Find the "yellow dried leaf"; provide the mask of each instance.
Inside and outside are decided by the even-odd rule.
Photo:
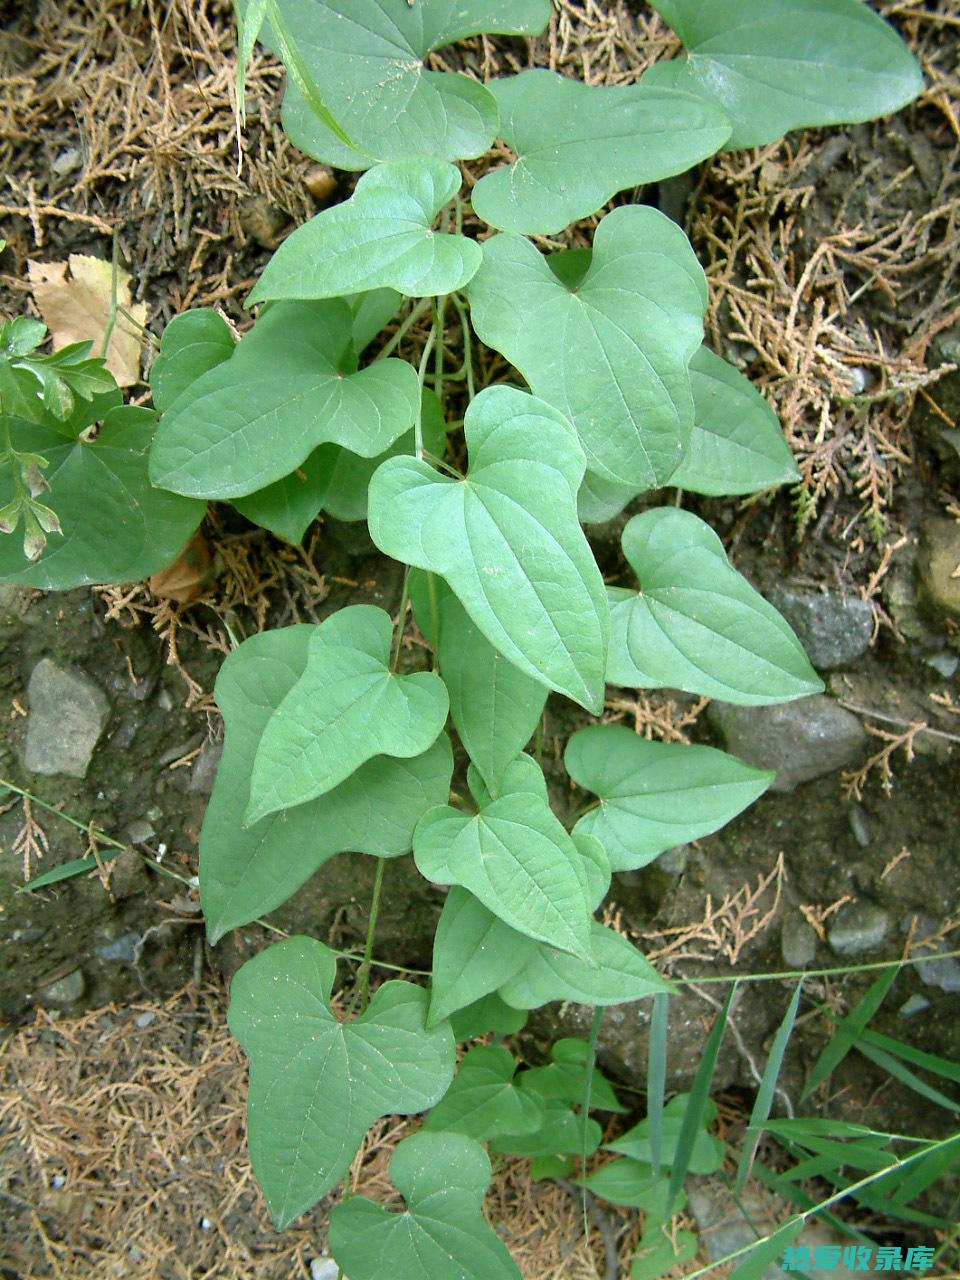
[[[71,254],[67,262],[51,263],[28,262],[29,277],[34,298],[43,320],[50,330],[55,350],[74,342],[93,340],[92,354],[99,354],[107,328],[110,311],[113,267],[110,262],[92,256]],[[141,339],[129,320],[118,314],[106,354],[106,365],[120,386],[129,386],[139,380]],[[140,325],[146,321],[146,306],[131,301],[129,272],[117,268],[117,301]]]

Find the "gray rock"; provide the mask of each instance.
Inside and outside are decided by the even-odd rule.
[[[141,939],[141,935],[133,931],[124,933],[114,940],[94,948],[94,954],[103,960],[131,964],[135,962],[137,945]]]
[[[189,787],[191,791],[206,794],[211,794],[223,749],[223,742],[214,742],[206,740],[194,762]]]
[[[86,989],[85,977],[81,969],[77,968],[70,973],[50,983],[42,988],[38,997],[41,1004],[57,1008],[64,1007],[74,1004],[82,998]]]
[[[924,662],[945,678],[952,678],[960,665],[960,655],[945,650],[931,655],[924,658]]]
[[[803,969],[812,964],[815,958],[817,939],[816,934],[812,927],[799,915],[789,915],[783,920],[781,928],[781,949],[784,962],[789,969]]]
[[[867,650],[873,631],[873,612],[869,602],[859,598],[832,592],[809,593],[780,589],[771,593],[771,601],[793,627],[813,666],[820,671],[851,665]]]
[[[859,846],[865,848],[871,844],[871,828],[863,808],[857,802],[852,802],[848,810],[848,819],[851,830]]]
[[[867,742],[867,736],[858,718],[824,695],[819,694],[774,706],[746,707],[720,702],[712,702],[707,713],[710,721],[723,737],[728,750],[756,767],[775,769],[778,775],[770,788],[775,791],[791,791],[799,784],[857,763],[863,755]]]
[[[899,1012],[899,1016],[905,1019],[909,1019],[924,1011],[930,1007],[930,1001],[920,994],[914,994],[909,997],[900,1008]]]
[[[880,946],[889,935],[892,923],[888,914],[884,909],[873,903],[861,901],[842,907],[827,933],[830,948],[839,956],[856,956],[873,950]]]
[[[679,845],[666,850],[655,859],[655,866],[661,871],[674,875],[681,875],[686,869],[690,855],[690,845]]]
[[[94,750],[106,724],[110,711],[109,702],[100,687],[82,673],[62,668],[48,658],[44,658],[34,668],[28,684],[29,709],[24,764],[29,772],[45,775],[63,774],[81,779],[86,775]]]
[[[931,612],[946,619],[960,618],[960,577],[954,574],[960,564],[960,524],[952,520],[939,518],[926,521],[921,528],[917,561],[918,582],[921,596]]]
[[[926,986],[937,988],[949,994],[960,992],[960,964],[955,957],[933,958],[935,952],[946,953],[952,949],[946,939],[941,937],[923,949],[931,953],[931,958],[917,963],[915,967],[919,977]],[[901,932],[909,934],[915,920],[914,936],[915,940],[935,937],[941,927],[934,918],[926,915],[914,916],[910,914],[901,921]]]

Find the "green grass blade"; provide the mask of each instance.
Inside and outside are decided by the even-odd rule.
[[[280,57],[288,74],[313,111],[327,128],[345,145],[355,150],[359,150],[325,104],[320,92],[285,23],[277,0],[267,0],[266,9]]]
[[[783,1059],[795,1021],[803,984],[802,979],[797,985],[785,1015],[776,1033],[761,1080],[748,1126],[738,1165],[735,1183],[736,1194],[740,1195],[746,1182],[766,1122],[769,1117]]]
[[[956,1083],[960,1083],[960,1064],[911,1047],[883,1034],[868,1029],[862,1035],[861,1042],[885,1051],[914,1065],[921,1067]]]
[[[653,996],[651,1015],[647,1070],[647,1116],[649,1127],[651,1162],[654,1178],[659,1177],[661,1165],[663,1119],[665,1092],[669,1006],[669,994],[663,993]]]
[[[927,1084],[897,1058],[891,1054],[867,1044],[857,1044],[856,1050],[914,1092],[941,1107],[954,1113],[960,1113],[960,1105],[933,1087]]]
[[[709,1090],[732,1001],[736,993],[738,984],[734,982],[708,1036],[689,1096],[681,1127],[672,1168],[667,1199],[667,1218],[671,1216],[683,1185],[692,1154],[697,1132],[702,1127],[704,1114],[709,1100]]]
[[[801,1096],[801,1101],[807,1098],[824,1079],[839,1065],[856,1042],[885,997],[898,971],[898,966],[892,965],[874,982],[854,1008],[837,1025],[834,1034],[816,1061]]]
[[[90,854],[58,866],[32,879],[18,888],[17,893],[30,892],[97,869],[97,861]],[[125,849],[112,849],[100,852],[100,863],[107,862],[119,856]]]
[[[730,1275],[729,1280],[757,1280],[769,1266],[777,1261],[786,1249],[799,1235],[804,1225],[803,1220],[792,1220],[784,1224],[769,1236],[762,1238],[746,1258]]]

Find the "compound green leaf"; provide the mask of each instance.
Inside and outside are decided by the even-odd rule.
[[[379,755],[360,767],[353,775],[317,800],[273,814],[246,828],[240,822],[248,801],[251,775],[257,748],[270,717],[305,671],[313,626],[299,625],[252,635],[227,657],[217,677],[214,696],[226,722],[224,752],[203,823],[200,844],[200,892],[209,940],[215,944],[225,933],[271,911],[285,901],[321,865],[337,852],[354,851],[382,857],[398,856],[411,850],[413,829],[425,812],[448,798],[453,755],[445,733],[423,754],[407,761]]]
[[[148,455],[156,424],[156,415],[149,409],[121,405],[107,409],[100,432],[93,441],[65,438],[63,430],[16,419],[7,419],[15,449],[43,456],[49,464],[43,474],[51,489],[42,498],[58,515],[63,534],[50,534],[39,558],[30,562],[23,553],[22,540],[17,534],[0,535],[0,579],[44,590],[65,590],[92,583],[114,583],[141,580],[173,562],[202,520],[207,504],[153,488],[148,478]],[[79,402],[70,421],[78,431],[101,416],[112,395]],[[13,478],[9,467],[0,467],[0,508],[14,499]]]
[[[292,45],[298,49],[309,74],[322,89],[325,103],[354,145],[345,146],[310,109],[301,92],[288,83],[283,110],[283,127],[296,146],[318,159],[342,169],[364,169],[374,162],[410,156],[428,156],[448,160],[481,156],[493,140],[497,126],[497,105],[487,88],[464,76],[426,70],[423,62],[430,51],[480,32],[520,35],[539,34],[550,18],[550,0],[421,0],[405,6],[393,0],[279,0]]]
[[[339,444],[362,456],[376,457],[413,426],[420,389],[415,369],[404,361],[387,358],[357,372],[351,341],[351,313],[346,301],[338,299],[311,303],[286,303],[270,307],[225,361],[202,375],[162,418],[151,455],[150,473],[153,483],[192,496],[232,498],[248,495],[291,474],[323,441]]]
[[[584,1121],[570,1105],[562,1101],[547,1098],[543,1100],[545,1116],[539,1128],[533,1132],[500,1136],[490,1141],[491,1150],[499,1153],[519,1155],[539,1160],[547,1157],[568,1154],[580,1156],[593,1154],[599,1146],[602,1135],[600,1124],[590,1116]],[[532,1073],[526,1072],[520,1079],[524,1083]]]
[[[411,430],[400,437],[382,454],[368,459],[334,444],[321,445],[293,472],[274,484],[234,501],[232,505],[248,519],[293,543],[301,542],[306,531],[320,512],[325,511],[337,520],[358,521],[366,518],[368,485],[372,474],[387,457],[415,454],[415,432]],[[435,453],[442,453],[445,436],[444,422],[437,398],[431,390],[423,388],[422,431],[425,447]]]
[[[516,1008],[531,1009],[553,1001],[572,1001],[583,1004],[604,1005],[634,1001],[672,989],[633,944],[613,930],[593,921],[591,926],[590,947],[592,958],[586,959],[568,954],[549,944],[540,945],[522,970],[500,988],[499,993],[506,1003]]]
[[[448,1023],[426,1030],[427,992],[412,984],[392,980],[379,988],[366,1011],[352,1022],[339,1023],[329,1004],[337,964],[333,953],[314,939],[295,937],[270,947],[242,966],[233,979],[227,1023],[251,1060],[248,1105],[248,1142],[254,1172],[277,1228],[282,1229],[317,1202],[347,1171],[367,1128],[382,1115],[417,1113],[437,1103],[452,1080],[456,1046]]]
[[[716,1117],[715,1105],[708,1101],[702,1120],[702,1127],[697,1129],[687,1172],[698,1174],[712,1173],[719,1169],[724,1155],[724,1145],[707,1131],[707,1127]],[[680,1094],[674,1096],[665,1106],[662,1122],[661,1164],[670,1168],[677,1155],[678,1145],[690,1094]],[[649,1165],[651,1157],[650,1124],[645,1118],[618,1139],[604,1145],[605,1149],[614,1151]]]
[[[469,405],[464,422],[471,467],[462,482],[443,477],[422,460],[391,458],[376,471],[369,489],[369,527],[374,542],[387,555],[444,577],[479,630],[503,656],[539,683],[566,694],[596,714],[602,708],[607,619],[601,577],[576,516],[576,493],[583,476],[584,460],[573,429],[561,414],[542,401],[511,387],[497,386],[483,390]]]
[[[500,111],[499,135],[517,155],[515,160],[480,179],[470,197],[477,216],[498,229],[521,233],[558,233],[571,223],[596,211],[619,191],[679,174],[720,149],[731,134],[731,123],[721,110],[693,96],[641,85],[592,87],[541,68],[496,80],[489,85]]]
[[[601,841],[616,872],[643,867],[664,850],[712,833],[747,807],[767,789],[776,774],[753,768],[721,751],[706,746],[649,742],[623,725],[594,725],[576,732],[567,743],[564,765],[575,783],[600,797],[600,806],[583,815],[574,831],[593,835]]]
[[[202,375],[231,357],[236,344],[230,328],[222,316],[212,309],[198,308],[183,312],[174,317],[162,332],[159,352],[149,372],[149,380],[154,406],[159,412],[166,412],[187,389]]]
[[[483,256],[480,247],[469,238],[430,229],[437,214],[458,192],[462,178],[454,165],[425,158],[400,160],[377,166],[361,177],[351,198],[323,211],[295,230],[276,251],[248,298],[246,305],[268,300],[334,298],[356,291],[392,288],[412,297],[445,294],[461,288],[475,273]]]
[[[489,1159],[479,1144],[459,1134],[419,1132],[399,1143],[388,1166],[391,1179],[406,1201],[406,1212],[392,1213],[360,1195],[335,1205],[330,1215],[329,1238],[333,1257],[350,1280],[480,1280],[520,1280],[520,1273],[506,1248],[482,1216],[482,1203],[492,1174]]]
[[[580,1106],[584,1098],[589,1047],[585,1040],[569,1037],[555,1041],[550,1050],[551,1062],[545,1066],[527,1070],[522,1077],[524,1086],[542,1098],[561,1101],[573,1106]],[[590,1108],[620,1113],[627,1111],[619,1102],[610,1084],[596,1066],[591,1075]]]
[[[624,553],[640,581],[640,592],[608,588],[611,610],[611,647],[606,679],[613,684],[637,687],[674,687],[743,705],[774,704],[819,692],[823,687],[787,622],[730,566],[718,536],[692,513],[676,508],[657,508],[630,519],[621,537]]]
[[[509,1050],[503,1047],[479,1046],[469,1051],[460,1061],[453,1084],[425,1121],[423,1131],[454,1132],[483,1141],[505,1134],[528,1134],[539,1128],[545,1118],[545,1109],[539,1097],[531,1091],[518,1088],[514,1076],[517,1064]]]
[[[309,639],[306,666],[301,677],[280,702],[266,724],[255,754],[250,783],[250,801],[243,821],[248,827],[270,814],[318,798],[351,776],[365,762],[380,754],[407,759],[423,754],[439,736],[448,713],[448,698],[442,682],[429,671],[399,676],[388,667],[393,625],[387,613],[373,606],[357,605],[339,610],[314,629]]]
[[[502,921],[465,889],[455,886],[450,889],[441,912],[434,940],[430,1011],[428,1022],[431,1026],[494,992],[524,965],[537,944]]]
[[[521,757],[504,772],[500,797],[487,804],[475,818],[447,805],[427,812],[414,833],[414,858],[423,876],[437,884],[457,884],[471,892],[487,909],[512,928],[529,937],[547,942],[585,959],[590,956],[590,889],[582,854],[548,806],[541,771],[530,757]],[[542,790],[534,790],[530,780],[536,774]]]
[[[497,235],[484,242],[482,266],[467,288],[473,323],[480,340],[503,354],[522,373],[534,394],[561,409],[577,430],[590,470],[605,480],[639,490],[663,484],[677,469],[694,423],[694,405],[687,365],[703,340],[702,319],[707,300],[705,277],[682,230],[664,215],[648,207],[627,206],[609,212],[596,229],[592,257],[580,251],[545,258],[529,241],[511,234]]]
[[[681,464],[670,480],[670,484],[711,496],[747,493],[799,479],[799,472],[784,439],[777,417],[762,396],[737,369],[705,347],[701,347],[689,365],[695,408],[694,429]]]
[[[913,100],[922,89],[922,70],[893,29],[860,0],[764,0],[762,7],[746,7],[737,0],[653,0],[653,5],[684,42],[688,57],[656,64],[643,76],[643,84],[685,90],[721,107],[733,121],[733,132],[727,143],[728,149],[765,145],[793,128],[864,121],[894,112]]]
[[[410,592],[418,627],[434,646],[441,675],[450,697],[451,717],[471,761],[476,765],[493,795],[497,794],[502,771],[527,745],[539,721],[548,694],[543,686],[498,653],[472,621],[449,587],[441,578],[415,570],[411,576]]]

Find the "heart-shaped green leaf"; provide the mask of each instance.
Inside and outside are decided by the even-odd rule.
[[[154,488],[148,480],[148,455],[156,424],[156,415],[149,409],[121,405],[108,409],[95,440],[67,439],[60,429],[16,419],[7,419],[14,448],[44,457],[48,465],[43,474],[51,489],[42,499],[58,516],[63,534],[50,534],[39,558],[30,562],[23,553],[22,539],[15,534],[0,536],[0,579],[45,590],[61,591],[92,583],[116,583],[140,580],[162,569],[175,559],[202,520],[207,504]],[[77,431],[96,420],[113,396],[78,402],[70,421]],[[10,467],[0,467],[0,508],[15,499]]]
[[[415,454],[415,432],[410,430],[396,440],[385,453],[373,458],[366,458],[334,444],[326,444],[313,451],[297,470],[276,483],[233,502],[234,507],[248,519],[293,543],[300,542],[309,526],[322,510],[342,521],[358,521],[366,518],[368,486],[373,473],[387,457]],[[421,430],[425,448],[436,455],[442,454],[445,441],[445,425],[438,399],[430,389],[424,387]]]
[[[718,536],[692,513],[676,508],[657,508],[632,518],[623,531],[622,548],[640,583],[640,592],[610,588],[611,646],[607,678],[613,684],[637,687],[670,686],[744,705],[762,705],[795,699],[823,689],[789,624],[730,566]]]
[[[200,845],[200,893],[209,939],[214,944],[228,931],[271,911],[287,899],[325,860],[342,851],[355,851],[383,857],[399,856],[411,850],[413,828],[426,811],[447,799],[453,758],[447,736],[443,733],[426,753],[408,761],[377,755],[331,791],[312,802],[271,815],[246,828],[239,821],[248,801],[254,758],[266,723],[306,669],[312,626],[300,625],[252,635],[227,657],[216,680],[215,696],[225,721],[225,748],[203,823]]]
[[[232,498],[250,494],[291,474],[321,442],[334,442],[368,458],[381,454],[400,436],[413,426],[420,391],[415,369],[402,360],[385,359],[357,372],[351,342],[351,313],[345,300],[337,299],[316,303],[286,303],[270,307],[236,348],[230,358],[202,375],[162,418],[150,459],[151,480],[165,488],[194,496]]]
[[[365,169],[372,163],[410,156],[428,156],[448,160],[481,156],[491,144],[497,128],[496,104],[486,87],[464,76],[425,70],[424,60],[432,50],[482,32],[518,35],[539,34],[550,18],[549,0],[417,0],[413,5],[387,0],[279,0],[290,39],[314,82],[322,89],[324,102],[354,145],[348,148],[313,112],[296,86],[288,81],[283,110],[283,127],[298,148],[336,168]]]
[[[716,1117],[716,1106],[708,1101],[703,1118],[703,1127],[697,1129],[687,1172],[699,1174],[713,1173],[720,1167],[724,1154],[724,1145],[709,1133],[707,1127]],[[662,1119],[661,1164],[669,1168],[675,1160],[686,1110],[690,1099],[690,1094],[680,1094],[673,1097],[666,1105]],[[605,1149],[615,1151],[650,1166],[652,1151],[649,1119],[644,1119],[620,1137],[605,1145]]]
[[[378,989],[367,1011],[353,1021],[340,1024],[329,1005],[336,968],[334,954],[316,940],[295,936],[267,949],[242,966],[233,979],[227,1024],[250,1058],[248,1106],[248,1141],[254,1172],[278,1229],[282,1229],[317,1202],[347,1171],[367,1128],[381,1115],[417,1113],[437,1103],[452,1080],[456,1045],[448,1023],[429,1031],[425,1028],[427,992],[407,982],[388,982]]]
[[[403,1140],[394,1151],[388,1167],[391,1179],[406,1201],[406,1212],[392,1214],[363,1196],[355,1196],[335,1206],[330,1215],[329,1238],[332,1255],[350,1280],[489,1280],[520,1280],[520,1274],[508,1251],[482,1216],[482,1202],[492,1174],[489,1159],[479,1144],[461,1135],[419,1132]]]
[[[645,206],[617,207],[602,220],[595,233],[592,257],[580,251],[545,258],[529,241],[511,234],[494,236],[483,244],[483,263],[467,289],[476,334],[519,369],[535,394],[559,408],[576,427],[590,469],[606,480],[640,489],[662,485],[677,468],[693,427],[694,407],[687,366],[702,341],[702,318],[707,300],[706,279],[682,230],[662,214]]]
[[[507,1006],[496,993],[491,993],[458,1011],[450,1020],[457,1043],[470,1041],[489,1033],[499,1036],[511,1035],[522,1029],[527,1020],[527,1013]]]
[[[392,288],[414,297],[445,294],[461,288],[475,274],[483,252],[472,239],[430,229],[439,210],[455,196],[461,185],[460,173],[452,164],[426,158],[399,160],[378,166],[360,177],[353,195],[347,201],[322,211],[292,233],[273,256],[247,300],[247,305],[273,299],[332,299],[353,291]]]
[[[524,1087],[543,1099],[562,1101],[577,1108],[583,1104],[590,1050],[586,1040],[565,1036],[553,1043],[550,1050],[551,1063],[528,1070],[522,1076]],[[594,1064],[590,1084],[590,1108],[624,1114],[629,1109],[621,1105],[609,1082]]]
[[[575,503],[584,468],[583,454],[570,423],[544,402],[514,388],[499,386],[483,390],[470,404],[464,421],[471,466],[464,481],[444,478],[423,461],[395,457],[380,466],[369,489],[369,527],[374,542],[387,555],[444,577],[474,622],[494,648],[534,680],[566,694],[596,714],[602,708],[607,619],[601,577],[577,519]]]
[[[583,1119],[569,1103],[540,1092],[535,1071],[525,1071],[519,1079],[522,1090],[540,1098],[545,1114],[541,1125],[533,1132],[503,1135],[490,1139],[490,1149],[499,1153],[520,1155],[539,1160],[548,1157],[568,1154],[592,1156],[600,1144],[602,1133],[599,1123],[591,1117]]]
[[[470,199],[478,216],[498,229],[522,233],[558,233],[571,223],[596,211],[619,191],[679,174],[719,150],[730,135],[732,125],[722,111],[695,97],[639,85],[603,87],[586,85],[542,68],[499,79],[489,85],[500,111],[500,136],[516,154],[517,159],[479,179]]]
[[[149,379],[154,405],[159,412],[166,412],[187,389],[202,375],[231,357],[236,344],[230,328],[221,315],[209,308],[198,308],[181,313],[173,318],[163,331],[159,352],[150,369]]]
[[[426,813],[414,833],[414,855],[419,870],[427,879],[439,884],[458,884],[467,889],[502,921],[528,937],[548,942],[583,958],[589,957],[590,886],[582,855],[550,808],[542,773],[531,757],[521,756],[504,771],[499,798],[490,802],[473,818],[447,805]]]
[[[362,764],[376,756],[385,755],[407,759],[423,754],[438,737],[448,714],[448,698],[442,682],[429,671],[400,676],[390,671],[389,661],[392,627],[388,614],[375,606],[357,605],[343,608],[313,630],[309,640],[306,666],[301,677],[281,701],[264,728],[254,759],[245,825],[250,826],[271,813],[315,800],[352,775]]]
[[[497,652],[474,623],[443,579],[414,570],[410,580],[410,593],[418,628],[434,647],[440,672],[450,697],[451,716],[462,743],[494,796],[498,793],[500,777],[508,764],[525,748],[538,724],[547,696],[544,687]]]
[[[516,1008],[531,1009],[553,1001],[571,1001],[584,1004],[601,1005],[617,1004],[646,998],[673,989],[629,940],[593,920],[590,935],[590,960],[570,955],[549,944],[540,945],[521,971],[499,988],[499,993],[506,1003]]]
[[[655,1177],[650,1164],[624,1157],[612,1161],[579,1181],[595,1195],[616,1204],[643,1209],[656,1220],[662,1220],[666,1214],[669,1180],[662,1176]]]
[[[426,1132],[453,1132],[482,1141],[501,1135],[530,1133],[539,1128],[545,1117],[544,1106],[535,1093],[518,1089],[514,1076],[517,1064],[509,1050],[501,1047],[479,1046],[469,1051],[460,1061],[453,1084],[427,1118],[423,1127]]]
[[[481,904],[473,894],[458,886],[453,886],[446,897],[434,937],[429,1025],[433,1025],[495,991],[524,965],[537,944],[533,939],[517,932]]]
[[[922,88],[922,70],[893,29],[860,0],[764,0],[762,7],[745,6],[738,0],[652,0],[653,5],[684,42],[688,57],[654,65],[643,77],[643,84],[685,90],[721,107],[733,121],[733,132],[726,145],[730,149],[768,144],[794,128],[868,120],[897,110],[915,98]]]
[[[569,739],[565,754],[565,768],[576,783],[600,797],[600,805],[580,818],[575,832],[592,834],[602,842],[615,872],[643,867],[667,848],[705,836],[722,826],[758,798],[774,780],[774,772],[758,770],[721,751],[704,746],[649,742],[623,725],[596,725],[580,730]]]
[[[706,495],[729,495],[745,493],[798,480],[799,472],[784,439],[778,419],[766,401],[737,369],[705,347],[701,347],[689,365],[695,405],[694,430],[680,466],[670,479],[670,484]]]

